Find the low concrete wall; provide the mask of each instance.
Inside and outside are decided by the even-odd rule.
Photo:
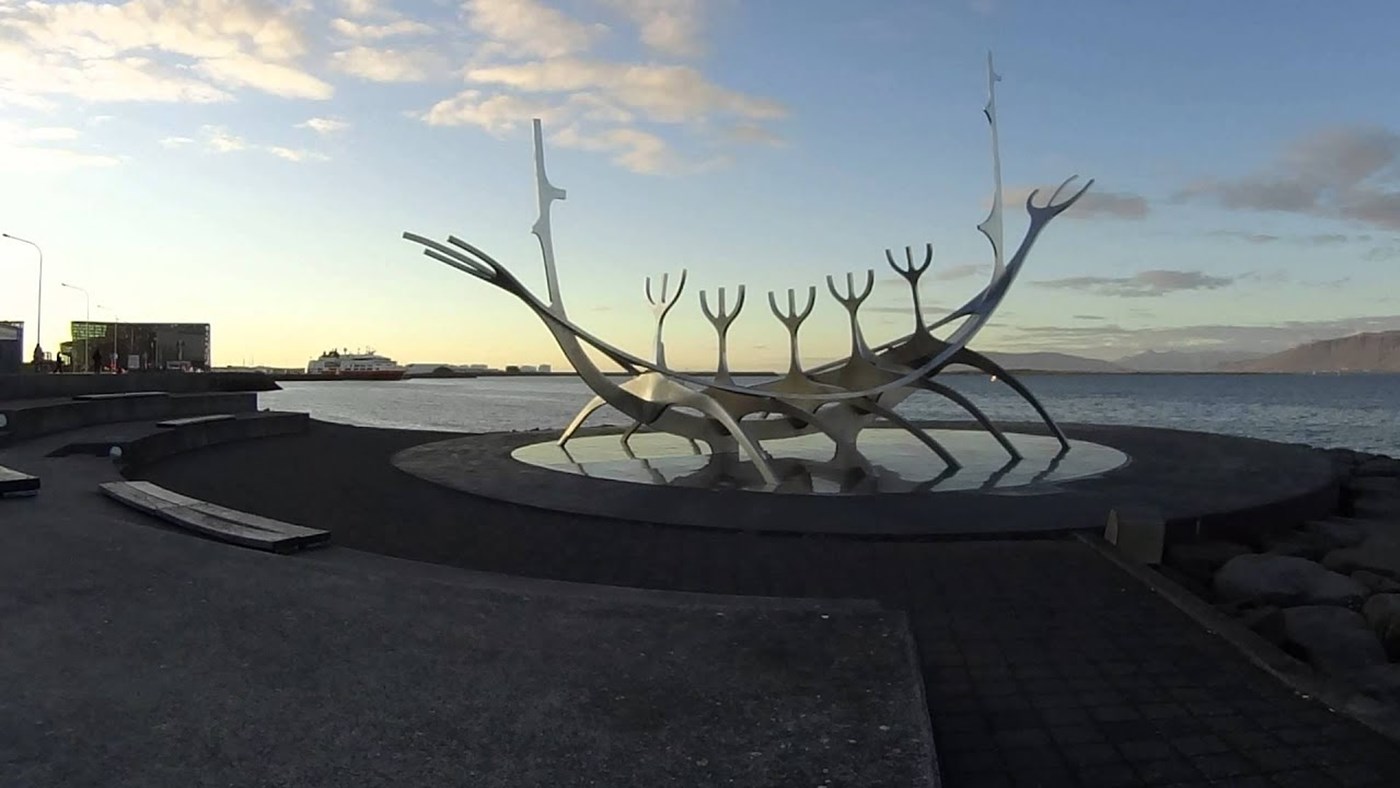
[[[0,406],[0,415],[4,415],[5,426],[0,427],[0,444],[11,441],[28,439],[61,431],[102,424],[143,420],[153,420],[225,413],[248,413],[257,411],[257,392],[217,392],[207,393],[97,400],[69,400],[40,405],[9,409]]]
[[[240,415],[237,419],[190,424],[164,430],[136,440],[127,445],[122,460],[122,469],[133,468],[181,453],[229,442],[306,432],[309,422],[309,414],[296,412],[256,412]]]
[[[262,373],[240,372],[185,373],[179,372],[133,372],[125,374],[0,374],[0,401],[72,397],[83,394],[116,393],[138,391],[164,391],[173,393],[250,392],[278,390],[280,388],[272,378]]]

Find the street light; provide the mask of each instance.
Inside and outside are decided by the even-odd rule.
[[[6,233],[0,233],[3,237],[32,246],[38,254],[39,271],[36,316],[36,355],[42,358],[42,345],[41,341],[42,321],[42,291],[43,269],[43,253],[41,247],[35,242]]]
[[[90,322],[90,297],[88,291],[81,287],[66,283],[61,283],[61,287],[77,290],[83,294],[85,299],[85,322]]]
[[[85,322],[90,325],[85,332],[91,332],[90,323],[90,296],[87,290],[81,287],[66,283],[61,283],[61,287],[72,289],[80,292],[84,295],[85,301]],[[82,362],[85,369],[90,358],[90,354],[88,353],[89,339],[88,335],[83,337],[83,352],[84,356]],[[70,365],[76,370],[76,363],[77,359],[70,359]]]

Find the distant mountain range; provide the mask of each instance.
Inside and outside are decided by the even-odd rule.
[[[1056,352],[1006,353],[990,352],[985,355],[1010,371],[1068,373],[1260,372],[1264,373],[1351,372],[1400,372],[1400,331],[1355,334],[1344,338],[1311,342],[1271,355],[1241,351],[1217,350],[1185,351],[1147,351],[1124,357],[1112,362]]]
[[[984,354],[1008,371],[1066,372],[1089,373],[1123,373],[1131,371],[1113,362],[1054,352],[1011,353],[989,352]]]
[[[1116,363],[1134,372],[1209,372],[1219,370],[1223,365],[1262,358],[1266,354],[1253,352],[1218,350],[1186,351],[1171,350],[1167,351],[1154,351],[1150,350],[1119,359]]]
[[[1222,371],[1299,373],[1314,372],[1400,372],[1400,330],[1387,332],[1363,333],[1343,338],[1307,343],[1285,351],[1254,360],[1231,363],[1222,366]]]

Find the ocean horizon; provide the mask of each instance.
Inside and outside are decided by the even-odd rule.
[[[1057,421],[1146,426],[1207,432],[1400,456],[1400,419],[1396,415],[1400,373],[1209,373],[1028,373],[1019,375]],[[281,390],[260,394],[260,407],[308,412],[316,419],[355,426],[468,433],[563,428],[593,394],[577,376],[565,372],[545,375],[510,375],[444,379],[421,378],[399,381],[283,382]],[[945,380],[970,397],[992,418],[999,421],[1038,421],[1034,411],[1005,385],[980,374],[961,374]],[[899,405],[899,413],[913,419],[966,419],[967,415],[950,402],[921,391]],[[588,423],[626,425],[626,417],[605,407]]]

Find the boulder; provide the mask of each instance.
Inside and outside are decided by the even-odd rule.
[[[1362,611],[1363,615],[1389,656],[1400,661],[1400,593],[1385,593],[1373,596],[1364,604]]]
[[[1379,700],[1400,706],[1400,664],[1373,665],[1351,673],[1346,677],[1357,689]]]
[[[1400,581],[1395,580],[1366,570],[1356,570],[1350,574],[1351,578],[1364,586],[1374,594],[1385,593],[1395,593],[1400,592]]]
[[[1265,554],[1248,554],[1235,557],[1223,565],[1214,576],[1213,586],[1216,593],[1223,601],[1285,606],[1314,605],[1358,606],[1369,593],[1368,589],[1349,577],[1330,570],[1316,563],[1299,557]]]
[[[1385,664],[1387,660],[1386,652],[1360,613],[1333,605],[1297,606],[1283,610],[1280,616],[1283,637],[1316,668],[1330,674],[1350,674]]]
[[[1306,532],[1314,534],[1331,542],[1334,548],[1351,547],[1361,544],[1370,534],[1367,528],[1356,521],[1351,521],[1339,519],[1323,520],[1306,522],[1303,527]]]
[[[1307,531],[1292,531],[1281,535],[1265,538],[1262,544],[1264,553],[1298,557],[1314,561],[1320,560],[1324,555],[1336,547],[1329,538]]]
[[[1400,478],[1376,476],[1357,476],[1346,480],[1342,485],[1351,493],[1361,495],[1393,495],[1400,494]]]
[[[1368,537],[1362,544],[1355,547],[1343,548],[1328,553],[1323,560],[1323,565],[1328,569],[1339,572],[1351,573],[1361,569],[1390,578],[1400,580],[1400,538],[1387,534],[1379,534]]]
[[[1373,519],[1391,522],[1400,521],[1400,496],[1384,495],[1386,496],[1367,495],[1356,499],[1352,506],[1352,511],[1355,517],[1367,519]]]
[[[1400,459],[1376,456],[1362,461],[1354,468],[1353,475],[1359,476],[1400,477]]]
[[[1203,541],[1175,544],[1168,548],[1166,554],[1166,563],[1186,575],[1207,582],[1211,580],[1218,569],[1232,558],[1253,552],[1247,547],[1237,543],[1221,541]]]
[[[1342,448],[1323,449],[1337,466],[1348,469],[1363,461],[1365,457],[1353,449]]]
[[[1282,646],[1284,642],[1283,628],[1281,624],[1281,609],[1273,606],[1262,606],[1241,612],[1238,619],[1241,624],[1257,633],[1277,646]]]

